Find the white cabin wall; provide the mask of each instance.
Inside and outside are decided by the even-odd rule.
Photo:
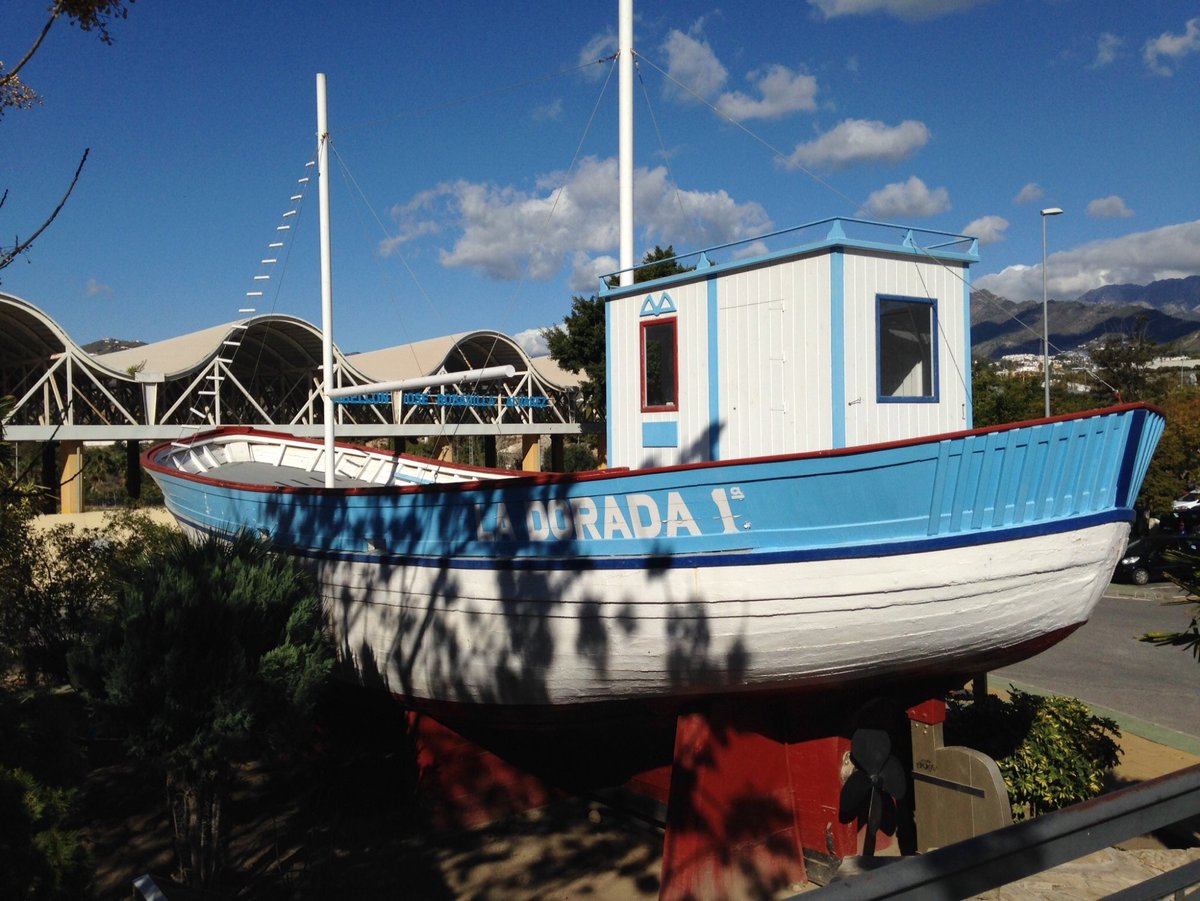
[[[830,414],[829,262],[827,256],[781,262],[771,267],[729,274],[719,281],[718,319],[720,342],[718,383],[721,430],[719,445],[722,460],[827,448],[831,439]]]
[[[963,345],[966,332],[963,279],[966,275],[962,266],[859,253],[846,252],[844,272],[845,317],[845,349],[846,445],[854,446],[933,434],[966,428],[967,382],[970,377],[968,351]],[[935,300],[936,317],[936,370],[938,402],[880,402],[878,395],[878,373],[877,296],[882,295]]]

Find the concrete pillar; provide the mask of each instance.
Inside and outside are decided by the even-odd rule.
[[[82,513],[84,508],[83,461],[83,443],[78,441],[59,442],[58,451],[58,479],[60,499],[59,512],[66,514]]]
[[[522,440],[522,470],[526,472],[541,472],[541,465],[539,435],[523,435]]]

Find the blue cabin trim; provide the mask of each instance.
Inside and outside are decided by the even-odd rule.
[[[720,438],[722,427],[720,415],[721,401],[719,385],[720,370],[719,365],[720,351],[719,306],[718,282],[714,276],[707,279],[706,310],[707,318],[708,368],[708,460],[721,460]]]
[[[642,441],[643,447],[666,448],[677,448],[679,444],[679,430],[677,420],[669,421],[651,421],[642,423]]]
[[[972,346],[971,323],[971,275],[969,267],[964,267],[962,279],[963,289],[963,320],[964,326],[963,347],[968,350],[967,357],[968,370],[960,375],[965,381],[966,408],[964,412],[965,428],[973,428],[973,361],[969,352]]]
[[[606,411],[613,409],[614,362],[614,355],[611,348],[611,336],[614,328],[612,320],[613,316],[612,309],[606,302],[604,309],[605,317],[606,351],[605,360],[605,386],[606,390],[605,407]],[[606,460],[601,462],[608,463],[614,449],[613,426],[613,417],[605,414],[606,448]]]
[[[846,446],[846,423],[847,417],[845,375],[845,264],[844,253],[839,250],[830,253],[830,355],[832,403],[831,407],[832,423],[832,446],[839,449]]]
[[[908,256],[931,262],[956,262],[970,264],[979,261],[976,242],[972,238],[940,231],[903,226],[875,221],[833,217],[751,239],[759,242],[782,236],[796,236],[823,229],[823,233],[812,240],[791,245],[782,250],[711,265],[703,269],[703,277],[713,277],[740,270],[757,268],[786,259],[834,249],[863,250]],[[601,276],[600,297],[610,300],[645,291],[647,283],[630,286],[608,285],[608,279],[617,273]],[[654,280],[657,290],[664,290],[670,285],[694,281],[699,275],[695,270]],[[738,241],[707,249],[704,260],[710,262],[707,252],[739,246],[749,241]],[[920,245],[917,236],[928,236],[945,240],[925,246]],[[859,231],[880,235],[881,241],[856,236]],[[967,250],[952,249],[966,244]]]
[[[876,372],[876,401],[881,404],[912,403],[920,404],[927,403],[935,404],[940,402],[938,322],[937,304],[932,298],[880,293],[875,298],[876,332],[875,352]],[[888,302],[908,304],[929,308],[929,370],[927,374],[929,381],[929,393],[907,394],[884,394],[884,340],[883,307]]]

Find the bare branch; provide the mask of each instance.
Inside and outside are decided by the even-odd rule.
[[[12,263],[15,258],[25,252],[53,221],[65,205],[75,186],[90,152],[90,148],[86,148],[72,180],[64,195],[52,213],[32,235],[23,242],[19,242],[10,250],[0,255],[0,271]]]
[[[35,42],[25,55],[10,72],[0,74],[0,87],[6,86],[10,81],[14,80],[23,67],[35,54],[44,40],[49,30],[61,13],[61,7],[56,4],[49,19]]]

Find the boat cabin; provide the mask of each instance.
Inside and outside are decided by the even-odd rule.
[[[697,255],[693,271],[623,287],[601,287],[606,307],[609,465],[647,467],[853,447],[971,428],[972,422],[970,379],[970,263],[978,261],[976,240],[963,236],[838,217],[779,233],[748,246],[729,245]],[[766,240],[786,239],[791,246],[775,251],[767,249]]]

